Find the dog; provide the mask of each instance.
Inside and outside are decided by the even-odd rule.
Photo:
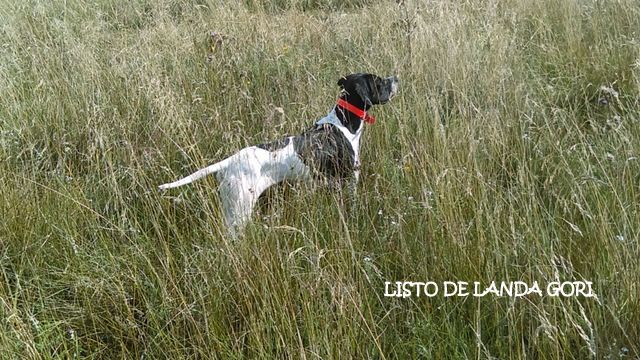
[[[365,123],[374,124],[375,118],[366,112],[374,105],[384,104],[397,94],[399,81],[397,76],[382,78],[373,74],[357,73],[340,78],[337,84],[341,89],[339,98],[328,114],[299,135],[285,137],[278,140],[244,148],[226,159],[197,171],[192,174],[177,181],[160,185],[159,190],[165,190],[185,185],[213,173],[219,183],[218,188],[225,222],[230,233],[234,237],[241,232],[251,217],[253,209],[261,194],[271,186],[286,181],[295,181],[313,179],[320,179],[327,183],[340,187],[348,180],[354,193],[359,178],[360,170],[360,141]]]

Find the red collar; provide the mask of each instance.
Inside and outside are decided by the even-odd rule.
[[[342,108],[352,113],[359,118],[366,122],[366,123],[371,125],[375,123],[375,118],[367,113],[366,111],[355,106],[340,97],[337,102],[337,106]]]

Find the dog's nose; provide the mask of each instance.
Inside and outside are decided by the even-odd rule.
[[[391,96],[395,96],[397,94],[398,90],[399,79],[397,75],[395,75],[388,78],[387,78],[391,83]]]

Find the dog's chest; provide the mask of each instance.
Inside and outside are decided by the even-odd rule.
[[[354,167],[358,167],[360,163],[360,159],[359,146],[361,137],[364,127],[361,125],[357,130],[355,134],[352,134],[347,128],[343,126],[338,128],[345,137],[349,142],[353,151],[354,155]]]
[[[345,178],[351,176],[356,171],[360,161],[359,145],[362,132],[362,126],[354,133],[349,132],[339,121],[333,112],[330,115],[318,121],[313,127],[300,135],[293,138],[294,150],[299,157],[317,176],[321,176],[333,178]]]
[[[316,122],[316,126],[329,125],[333,125],[344,137],[348,142],[353,153],[354,166],[358,166],[360,162],[360,158],[359,147],[361,137],[364,127],[362,123],[354,133],[350,132],[340,121],[337,117],[335,111],[330,112],[327,116],[321,119]]]

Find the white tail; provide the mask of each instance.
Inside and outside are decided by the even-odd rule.
[[[188,176],[171,183],[167,183],[159,186],[158,189],[163,190],[178,187],[191,183],[203,177],[221,170],[228,166],[230,158],[226,159],[214,164],[199,170]]]

